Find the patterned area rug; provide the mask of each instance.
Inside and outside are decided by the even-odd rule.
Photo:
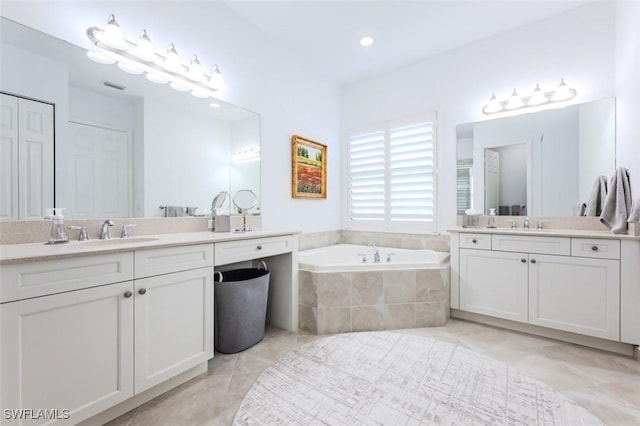
[[[537,380],[528,377],[502,363],[465,348],[429,338],[386,332],[373,332],[336,335],[314,341],[286,354],[275,364],[264,371],[242,401],[234,420],[234,425],[411,425],[597,425],[602,424],[595,416]]]

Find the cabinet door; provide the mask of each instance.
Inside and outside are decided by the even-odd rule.
[[[135,280],[135,392],[139,393],[197,365],[213,357],[213,268],[202,268],[193,270]]]
[[[60,416],[63,410],[69,410],[68,424],[75,424],[133,396],[133,297],[125,297],[125,292],[132,290],[134,284],[130,281],[20,301],[0,305],[1,331],[0,370],[0,395],[2,399],[0,406],[4,409],[40,409],[59,410]],[[23,424],[41,424],[49,419],[43,419],[36,422]],[[5,418],[6,424],[15,424]]]
[[[529,322],[536,325],[608,339],[619,340],[620,291],[619,270],[619,261],[615,260],[598,259],[530,254]]]
[[[528,317],[527,308],[528,287],[527,283],[528,275],[527,254],[506,252],[498,252],[483,250],[460,249],[460,309],[471,312],[517,321],[526,322]]]

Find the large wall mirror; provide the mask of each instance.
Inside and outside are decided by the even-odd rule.
[[[498,214],[509,215],[529,215],[539,217],[559,217],[576,215],[580,205],[588,202],[595,181],[601,176],[609,177],[615,169],[615,99],[606,99],[561,108],[459,125],[457,127],[457,212],[462,215],[468,208],[488,214],[490,208],[495,208]]]
[[[113,65],[102,65],[89,60],[85,49],[0,17],[0,91],[21,97],[47,102],[55,105],[55,159],[49,157],[42,159],[55,165],[55,205],[66,208],[65,217],[72,218],[162,217],[167,215],[167,207],[185,207],[184,214],[208,215],[213,198],[223,190],[232,194],[242,189],[252,190],[258,197],[258,205],[254,212],[259,212],[260,178],[260,115],[220,100],[196,98],[187,92],[179,92],[166,85],[157,85],[138,75],[127,74]],[[54,176],[42,176],[43,181],[52,182]]]

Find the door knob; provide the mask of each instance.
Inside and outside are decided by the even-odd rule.
[[[526,263],[526,259],[524,258],[522,258],[521,261],[522,263]]]
[[[128,298],[132,297],[132,293],[131,291],[127,291],[124,293],[124,297],[127,298]]]
[[[148,291],[144,288],[140,288],[138,291],[138,293],[141,295],[143,295]]]
[[[537,263],[536,262],[536,260],[535,259],[531,259],[530,263],[531,262],[533,264]]]

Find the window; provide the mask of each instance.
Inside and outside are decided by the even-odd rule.
[[[435,114],[417,119],[387,122],[378,126],[350,131],[349,138],[348,170],[349,178],[349,214],[348,225],[350,229],[381,231],[414,232],[435,232],[435,179],[436,175],[435,152]]]

